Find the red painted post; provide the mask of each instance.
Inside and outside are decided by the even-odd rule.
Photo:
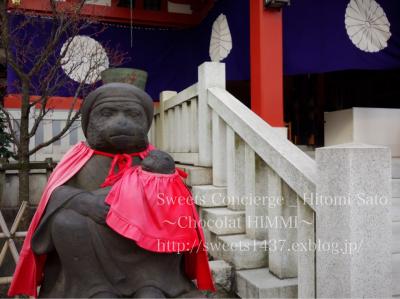
[[[282,10],[265,10],[263,0],[250,0],[250,44],[251,78],[251,109],[271,125],[277,127],[284,127],[283,106],[283,61],[282,38]]]

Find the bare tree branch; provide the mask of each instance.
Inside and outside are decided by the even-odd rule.
[[[16,62],[11,52],[10,35],[8,31],[9,31],[8,25],[9,23],[7,11],[7,1],[2,0],[4,1],[0,1],[0,28],[1,43],[5,51],[6,58],[6,62],[13,70],[18,76],[21,80],[27,80],[28,78],[26,74],[24,74],[20,67]]]
[[[29,151],[29,155],[31,155],[35,153],[39,150],[53,143],[58,140],[65,134],[75,121],[79,118],[80,114],[80,111],[77,111],[74,115],[66,124],[62,130],[56,135],[52,137],[52,138],[45,142],[40,144],[33,149]]]
[[[18,148],[19,146],[19,142],[16,133],[16,129],[15,131],[14,125],[16,122],[16,121],[8,111],[1,106],[0,105],[0,109],[4,114],[5,115],[8,129],[11,136],[11,140],[14,145]]]
[[[53,17],[59,21],[60,23],[52,33],[49,39],[49,42],[43,50],[42,48],[41,54],[36,61],[37,61],[28,74],[29,79],[30,78],[37,73],[48,59],[51,54],[53,49],[58,45],[63,35],[68,29],[71,25],[82,20],[76,19],[77,16],[79,16],[80,12],[83,7],[85,0],[81,0],[71,12],[61,12],[57,10],[56,4],[54,0],[51,0],[50,2],[53,13]]]
[[[83,17],[80,13],[86,0],[80,0],[66,7],[64,2],[62,6],[54,0],[50,0],[51,17],[39,17],[15,10],[12,12],[15,19],[9,18],[6,1],[0,0],[0,42],[6,50],[6,61],[18,78],[13,82],[9,82],[9,87],[15,88],[21,95],[21,124],[19,128],[15,128],[13,117],[3,108],[7,119],[6,123],[12,134],[12,141],[18,150],[19,159],[31,155],[58,140],[68,132],[73,124],[80,117],[80,111],[75,108],[81,96],[95,85],[85,83],[98,81],[99,73],[98,69],[102,69],[104,63],[101,59],[100,50],[96,49],[89,56],[85,56],[86,61],[78,59],[72,55],[74,45],[73,38],[85,30],[85,35],[97,36],[105,30],[106,26],[98,23],[93,19]],[[74,94],[71,104],[69,108],[65,125],[57,135],[29,150],[29,140],[34,137],[41,123],[54,108],[49,100],[61,89]],[[113,47],[102,46],[106,50],[111,65],[118,66],[128,59],[126,54]],[[88,67],[87,71],[75,82],[70,79],[76,71],[80,69],[85,62]],[[94,32],[87,34],[86,29],[96,26]],[[48,32],[47,36],[42,34]],[[17,134],[19,130],[19,141]],[[30,113],[31,110],[36,113]]]

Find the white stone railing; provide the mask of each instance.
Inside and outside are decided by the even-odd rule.
[[[196,83],[178,94],[176,92],[166,91],[161,93],[160,98],[160,106],[156,108],[154,120],[150,133],[150,140],[159,148],[166,150],[173,156],[175,160],[183,163],[198,164],[199,154],[199,144],[197,122],[198,111],[197,90],[198,90]],[[175,132],[172,134],[167,134],[167,132]]]
[[[202,166],[212,166],[213,186],[227,186],[228,208],[235,210],[246,210],[246,234],[249,238],[267,241],[270,246],[268,257],[270,271],[280,278],[298,277],[298,297],[391,297],[391,220],[390,153],[387,148],[358,145],[348,145],[317,149],[315,162],[283,136],[225,90],[225,65],[220,63],[206,62],[199,67],[198,83],[179,93],[163,92],[160,97],[160,104],[155,114],[155,120],[149,138],[156,146],[169,152],[178,162]],[[266,216],[272,222],[278,219],[289,225],[270,227],[260,226],[255,220]],[[359,205],[360,197],[383,199],[379,203]],[[341,198],[348,201],[338,203]]]
[[[41,162],[48,158],[51,158],[56,161],[60,161],[63,156],[72,146],[81,141],[86,140],[80,126],[80,120],[77,120],[71,127],[66,134],[65,134],[57,141],[39,150],[30,157],[30,161],[35,162]],[[53,136],[58,134],[64,127],[68,118],[69,110],[55,109],[48,112],[39,125],[35,134],[30,140],[30,149],[32,149],[36,146],[52,138]],[[18,124],[20,120],[20,109],[7,109],[14,121],[14,129],[18,129]],[[31,129],[34,123],[35,115],[39,111],[32,107],[30,115],[29,124]],[[11,149],[16,152],[15,148]]]

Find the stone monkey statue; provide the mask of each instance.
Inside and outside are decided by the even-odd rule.
[[[144,250],[133,241],[118,234],[106,225],[105,218],[110,208],[104,201],[111,187],[100,188],[108,174],[112,160],[111,156],[94,154],[72,178],[53,192],[38,226],[33,235],[31,243],[32,249],[36,255],[47,255],[39,297],[112,297],[156,298],[175,297],[202,297],[201,293],[186,276],[182,267],[182,255],[177,253],[157,253]],[[82,128],[87,139],[87,143],[92,149],[110,154],[143,152],[149,145],[147,136],[153,117],[153,102],[145,92],[132,85],[121,83],[109,83],[95,90],[84,100],[82,108]],[[165,152],[155,150],[150,152],[146,158],[142,159],[138,156],[132,157],[132,164],[141,166],[146,171],[166,174],[175,172],[174,160]]]

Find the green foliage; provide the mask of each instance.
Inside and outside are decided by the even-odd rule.
[[[6,130],[7,128],[4,114],[0,109],[0,158],[7,158],[7,159],[11,157],[11,153],[9,149],[9,148],[11,144],[11,137],[9,133],[8,134]]]

